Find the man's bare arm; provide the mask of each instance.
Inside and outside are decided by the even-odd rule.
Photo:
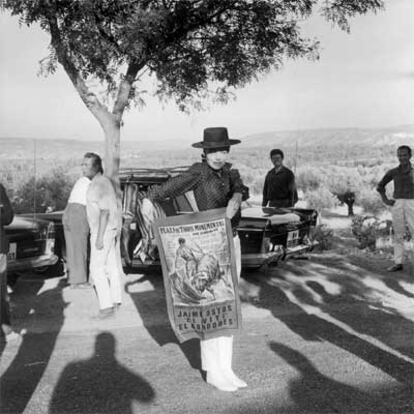
[[[95,247],[99,250],[103,249],[103,237],[109,221],[109,210],[100,210],[99,221],[97,237],[95,244]]]

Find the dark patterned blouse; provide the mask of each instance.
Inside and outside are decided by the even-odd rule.
[[[214,170],[205,162],[193,164],[186,172],[178,176],[171,178],[161,185],[152,187],[148,192],[147,197],[155,201],[160,201],[181,195],[189,191],[193,191],[197,206],[200,211],[226,207],[233,194],[238,193],[242,193],[242,200],[248,199],[248,188],[243,184],[238,170],[231,168],[231,164],[227,163],[221,170]],[[233,227],[237,226],[241,216],[239,211],[232,220]]]

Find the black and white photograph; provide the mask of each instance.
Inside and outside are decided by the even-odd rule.
[[[414,410],[414,0],[0,0],[0,413],[11,414],[412,414]]]

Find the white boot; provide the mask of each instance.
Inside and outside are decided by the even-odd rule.
[[[206,382],[212,385],[222,391],[232,392],[237,390],[238,388],[223,372],[220,359],[219,344],[221,338],[211,338],[213,339],[201,340],[200,344],[202,368],[206,373]]]
[[[239,388],[243,388],[247,387],[247,383],[239,378],[232,369],[233,340],[233,336],[224,336],[220,338],[220,351],[221,367],[223,371],[226,376],[235,386]]]
[[[212,385],[218,389],[222,391],[233,392],[237,390],[239,388],[221,371],[207,371],[206,378],[206,382]]]

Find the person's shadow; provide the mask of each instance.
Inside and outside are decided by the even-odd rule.
[[[111,413],[133,413],[133,402],[147,403],[154,399],[155,394],[154,390],[146,380],[119,364],[116,358],[116,341],[113,335],[107,331],[97,335],[95,345],[95,353],[92,358],[71,363],[67,365],[63,371],[55,388],[50,402],[49,413],[53,414],[72,413]]]
[[[412,395],[410,389],[402,386],[394,390],[369,393],[354,387],[329,378],[318,371],[306,357],[299,352],[281,343],[272,342],[268,345],[272,351],[299,372],[300,376],[289,381],[289,392],[298,412],[307,413],[387,413],[409,413],[412,408]]]
[[[40,279],[26,283],[18,283],[13,293],[13,301],[15,306],[12,312],[12,321],[17,323],[14,327],[19,330],[27,330],[26,334],[22,336],[19,348],[13,360],[0,378],[0,412],[18,414],[23,412],[42,378],[53,352],[56,341],[64,321],[64,308],[68,305],[63,301],[62,292],[64,281],[60,280],[57,286],[51,289],[38,293],[44,285],[44,281]]]
[[[401,283],[404,279],[399,280],[398,278],[394,278],[388,277],[389,278],[384,278],[383,281],[387,287],[402,295],[404,295],[410,298],[414,298],[414,294],[404,288],[404,287]]]
[[[179,343],[169,321],[164,289],[162,277],[152,274],[150,274],[135,281],[132,281],[125,284],[125,290],[130,296],[136,307],[138,312],[142,319],[145,327],[152,338],[156,341],[160,347],[169,343],[176,343],[180,348],[192,368],[199,370],[202,375],[201,368],[201,360],[199,342],[198,338]],[[149,280],[155,289],[151,291],[139,292],[134,292],[134,285],[139,284]]]
[[[322,283],[314,281],[309,281],[305,284],[319,294],[323,301],[321,309],[332,316],[337,320],[345,323],[356,331],[362,334],[369,335],[380,340],[383,343],[412,359],[414,358],[414,350],[412,346],[412,338],[414,338],[414,323],[408,320],[382,305],[375,302],[371,304],[369,300],[361,300],[358,296],[358,290],[355,286],[342,284],[342,292],[339,297],[328,293]],[[340,308],[341,301],[346,301],[347,305],[352,311],[345,312]],[[407,342],[400,338],[408,338]],[[411,369],[414,374],[414,366]]]
[[[375,345],[368,341],[362,336],[351,333],[329,320],[324,319],[317,314],[307,313],[301,306],[292,302],[282,287],[269,284],[262,280],[251,278],[250,282],[260,287],[258,300],[253,302],[255,306],[269,310],[274,317],[278,319],[303,339],[307,341],[327,341],[353,354],[374,366],[375,366],[402,383],[411,386],[413,375],[413,364],[405,359]],[[301,301],[312,304],[324,309],[323,305],[313,303],[313,299],[302,292],[293,291],[296,297],[301,297]],[[330,313],[327,307],[325,312]]]

